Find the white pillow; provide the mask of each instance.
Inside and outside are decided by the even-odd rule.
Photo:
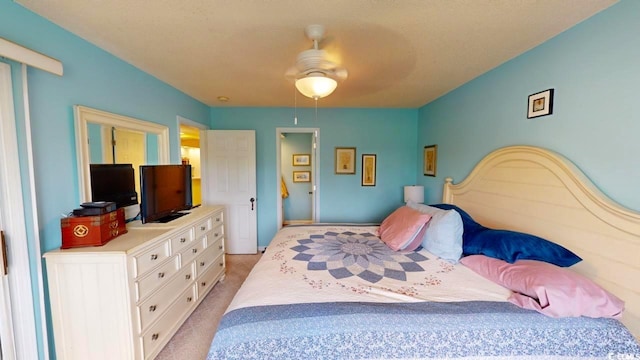
[[[428,222],[422,245],[426,250],[443,259],[452,263],[457,263],[461,257],[462,253],[462,245],[463,225],[461,217],[455,210],[445,210],[422,204],[408,202],[407,206],[420,212],[431,215],[431,220]]]

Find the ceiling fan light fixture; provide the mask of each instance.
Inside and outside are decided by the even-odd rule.
[[[305,77],[296,80],[295,85],[298,91],[305,96],[315,99],[323,98],[331,94],[337,88],[337,81],[320,73],[311,73]]]

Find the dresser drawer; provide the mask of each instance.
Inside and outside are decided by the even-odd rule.
[[[209,243],[215,242],[217,240],[223,237],[224,235],[224,225],[220,224],[216,226],[215,225],[210,235],[209,236]]]
[[[136,282],[136,288],[138,297],[137,301],[145,298],[151,294],[155,289],[168,282],[179,269],[178,262],[178,257],[174,256],[165,263]]]
[[[186,247],[189,246],[194,238],[194,232],[192,227],[188,231],[182,232],[174,236],[170,239],[171,245],[171,249],[173,254],[179,252]]]
[[[213,219],[212,217],[208,217],[208,218],[200,222],[195,225],[195,232],[196,238],[198,238],[204,235],[213,228]]]
[[[224,217],[223,219],[224,213],[223,211],[219,211],[219,212],[213,215],[212,217],[213,225],[211,226],[215,227],[224,223]]]
[[[198,291],[199,297],[204,296],[208,290],[210,288],[214,285],[217,279],[225,269],[224,264],[224,255],[220,255],[213,261],[213,265],[211,266],[200,275],[198,276],[197,281]]]
[[[220,249],[218,245],[221,244],[221,240],[220,240],[214,244],[206,249],[203,254],[197,258],[195,262],[196,266],[196,271],[197,277],[204,273],[212,264],[216,263],[216,259],[219,255],[223,253],[222,249]]]
[[[149,329],[142,337],[144,356],[145,360],[153,357],[149,356],[156,351],[161,344],[163,344],[167,337],[173,335],[173,328],[177,325],[179,320],[185,315],[194,304],[196,300],[196,285],[194,284],[182,293],[157,322],[149,328]]]
[[[204,252],[207,239],[206,235],[195,242],[188,248],[181,253],[181,262],[183,266],[187,264],[200,255]]]
[[[154,294],[140,305],[137,308],[140,320],[139,325],[139,332],[144,332],[158,317],[163,315],[170,305],[175,299],[175,294],[181,293],[190,285],[194,284],[195,278],[195,264],[191,263],[190,266],[184,267],[169,281],[167,285]]]
[[[160,264],[167,258],[170,256],[169,245],[169,241],[163,241],[155,246],[151,249],[139,255],[134,255],[133,259],[134,265],[133,267],[134,271],[134,277],[138,277],[142,275],[149,270]]]

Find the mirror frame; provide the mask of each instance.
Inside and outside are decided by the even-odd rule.
[[[166,126],[126,116],[111,113],[79,105],[74,106],[75,129],[78,177],[79,182],[80,202],[91,202],[90,162],[90,157],[88,139],[88,128],[87,123],[93,123],[153,134],[158,135],[158,160],[159,164],[168,164],[170,160],[169,137],[169,128]]]

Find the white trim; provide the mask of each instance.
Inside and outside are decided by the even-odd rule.
[[[196,121],[185,118],[179,115],[176,116],[177,120],[177,138],[178,150],[180,150],[181,139],[180,134],[180,126],[183,125],[193,127],[195,127],[201,130],[209,130],[210,128],[209,126],[196,122]]]
[[[23,62],[22,68],[23,105],[24,109],[25,134],[26,138],[29,176],[29,185],[31,196],[31,202],[33,229],[33,235],[34,239],[33,244],[34,252],[39,256],[35,263],[36,269],[38,291],[39,295],[37,299],[41,316],[41,329],[44,352],[44,356],[43,360],[49,360],[48,343],[48,333],[47,329],[43,279],[42,262],[39,257],[42,254],[40,244],[39,224],[37,212],[37,202],[35,181],[33,147],[31,125],[27,75],[27,66]]]
[[[19,62],[54,74],[59,76],[63,76],[63,66],[61,62],[55,59],[29,49],[5,39],[0,37],[0,56],[2,56]]]
[[[34,305],[32,292],[26,229],[24,213],[23,195],[18,155],[17,135],[15,124],[15,113],[12,99],[13,89],[11,83],[11,70],[9,65],[2,63],[0,67],[0,84],[3,88],[0,107],[1,111],[0,127],[2,127],[0,142],[0,165],[4,169],[0,172],[0,176],[4,176],[2,183],[0,200],[3,208],[13,210],[3,212],[3,226],[5,226],[5,234],[8,245],[9,265],[9,284],[11,295],[11,309],[13,318],[16,359],[38,359],[38,349],[35,331]]]
[[[320,128],[299,128],[276,128],[276,194],[277,230],[281,229],[283,223],[282,204],[281,181],[282,172],[281,155],[281,137],[283,133],[310,133],[315,140],[315,148],[311,151],[312,177],[312,188],[314,189],[312,199],[312,222],[319,222],[320,216],[320,171],[319,156],[316,155],[320,153]]]
[[[80,197],[81,202],[91,201],[90,171],[89,171],[90,157],[88,143],[88,136],[87,123],[89,122],[104,125],[119,127],[124,129],[145,132],[154,134],[158,136],[158,158],[160,164],[168,164],[170,161],[169,136],[169,128],[166,126],[126,116],[111,113],[79,105],[74,105],[77,162]]]

